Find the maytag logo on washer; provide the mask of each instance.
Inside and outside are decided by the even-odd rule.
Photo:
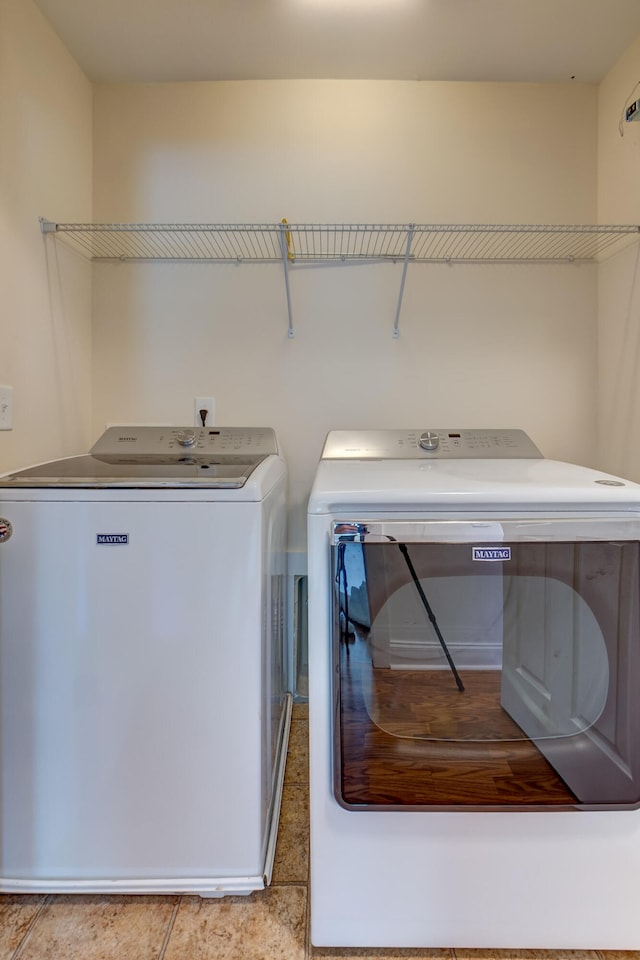
[[[14,530],[10,521],[4,518],[0,518],[0,544],[10,539]]]
[[[511,547],[480,547],[474,546],[472,549],[472,560],[477,561],[502,562],[511,560]]]
[[[125,545],[129,543],[129,534],[125,533],[118,534],[96,534],[96,541],[98,545]]]

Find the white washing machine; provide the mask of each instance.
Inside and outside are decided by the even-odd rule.
[[[291,707],[285,679],[285,467],[272,429],[127,427],[108,429],[88,455],[47,463],[6,476],[0,482],[0,792],[0,891],[196,893],[206,897],[261,889],[271,879]]]
[[[332,431],[327,439],[309,502],[309,647],[311,822],[311,939],[316,946],[640,949],[640,486],[584,467],[547,460],[520,430],[435,430]]]

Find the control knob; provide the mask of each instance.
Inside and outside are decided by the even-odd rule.
[[[184,447],[188,447],[193,446],[196,442],[197,437],[196,435],[196,431],[191,429],[180,430],[176,435],[176,439],[179,444]]]
[[[440,438],[438,434],[432,431],[424,431],[419,438],[419,446],[426,451],[433,451],[437,449],[440,442]]]

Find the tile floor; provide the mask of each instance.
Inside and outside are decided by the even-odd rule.
[[[230,897],[219,900],[203,900],[197,897],[57,896],[0,896],[0,960],[190,960],[386,960],[556,960],[640,960],[640,952],[444,950],[317,949],[310,946],[308,935],[308,792],[307,707],[299,704],[294,707],[277,852],[271,888],[245,897]]]

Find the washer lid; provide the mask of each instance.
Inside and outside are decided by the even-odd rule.
[[[541,458],[515,459],[444,459],[426,462],[417,459],[323,460],[319,463],[309,503],[309,514],[346,512],[354,516],[357,510],[367,519],[383,510],[406,513],[444,510],[455,513],[485,509],[498,512],[516,509],[542,509],[542,505],[573,507],[588,505],[590,511],[598,505],[608,510],[623,504],[625,509],[640,510],[640,485],[586,467]]]
[[[86,455],[47,463],[11,474],[0,480],[0,486],[23,487],[52,487],[56,486],[75,487],[136,487],[157,486],[176,487],[191,486],[235,489],[243,486],[250,475],[266,457],[262,455],[250,458],[230,457],[217,461],[210,457],[190,456],[176,457],[171,461],[143,455],[119,459]]]
[[[67,458],[38,465],[10,474],[0,480],[0,485],[7,487],[54,487],[58,486],[87,488],[106,487],[188,487],[237,489],[243,486],[256,467],[271,455],[278,452],[274,431],[266,428],[121,427],[112,427],[103,434],[88,455]]]

